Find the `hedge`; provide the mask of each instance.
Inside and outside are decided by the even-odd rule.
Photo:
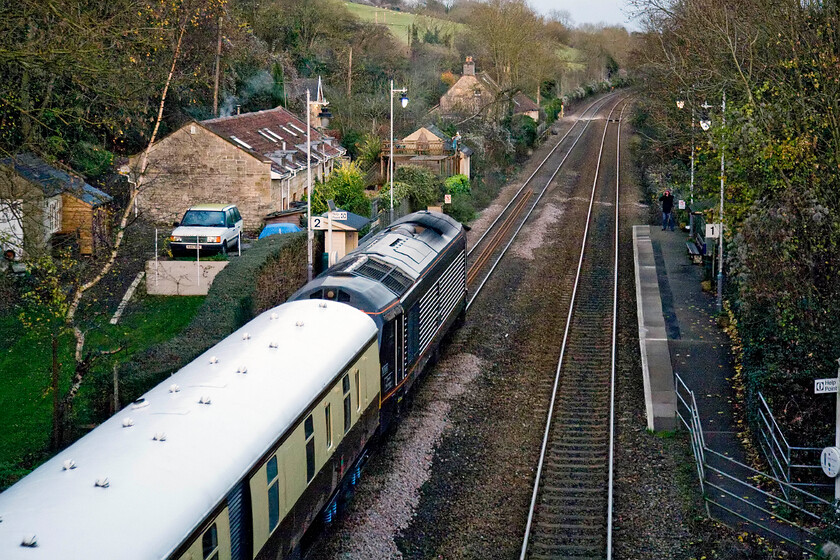
[[[130,402],[262,312],[282,303],[295,291],[306,282],[306,232],[269,236],[256,242],[239,257],[235,258],[217,275],[204,302],[187,328],[178,336],[139,355],[129,363],[123,364],[119,372],[122,403]]]

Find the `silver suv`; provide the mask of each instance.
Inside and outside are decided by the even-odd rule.
[[[203,204],[194,206],[188,209],[180,222],[175,222],[169,241],[173,256],[194,256],[198,253],[203,254],[225,254],[230,250],[235,250],[238,246],[242,229],[243,221],[237,207],[232,204]]]

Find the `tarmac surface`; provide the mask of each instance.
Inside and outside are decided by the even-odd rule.
[[[681,380],[694,397],[702,430],[703,466],[697,470],[702,474],[707,510],[712,517],[735,529],[759,534],[772,540],[782,541],[813,549],[809,536],[798,529],[779,521],[778,503],[752,482],[758,472],[751,468],[743,440],[746,435],[737,410],[738,398],[735,387],[736,374],[731,342],[717,321],[716,293],[703,291],[701,282],[712,273],[702,264],[692,264],[686,246],[687,232],[662,230],[656,225],[650,227],[649,236],[653,251],[662,312],[673,374]],[[677,381],[677,394],[688,394]],[[658,359],[648,356],[651,367]],[[678,402],[677,407],[685,412],[685,407]],[[685,428],[682,422],[678,422],[680,430]]]

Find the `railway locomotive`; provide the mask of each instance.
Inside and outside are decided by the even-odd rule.
[[[436,352],[444,335],[462,318],[466,305],[465,233],[461,225],[440,213],[420,212],[397,221],[307,285],[285,303],[258,316],[0,495],[0,559],[110,559],[233,560],[298,557],[302,536],[325,507],[331,507],[338,491],[358,477],[359,461],[374,435],[395,416],[399,400]]]

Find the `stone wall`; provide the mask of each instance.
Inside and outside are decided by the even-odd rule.
[[[205,203],[234,203],[240,208],[246,230],[258,230],[266,214],[281,209],[282,198],[272,196],[269,162],[261,160],[194,123],[188,124],[154,145],[150,153],[147,175],[138,197],[139,210],[151,221],[169,226],[181,217],[189,206]],[[132,158],[132,167],[136,167],[139,155]]]
[[[146,292],[151,295],[207,295],[210,286],[218,273],[228,265],[230,261],[211,261],[147,261],[145,266],[146,276]]]

